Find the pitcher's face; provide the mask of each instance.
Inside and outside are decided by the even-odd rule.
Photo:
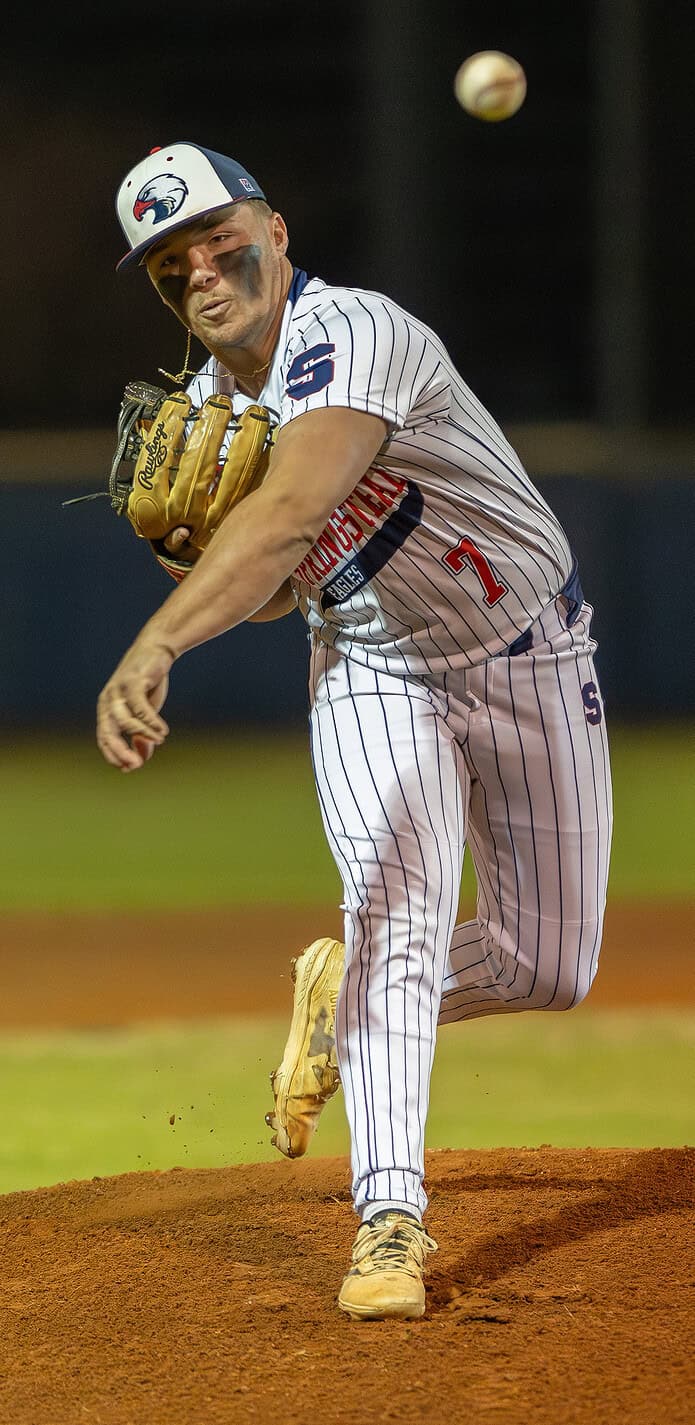
[[[288,243],[287,229],[281,216],[254,200],[241,202],[181,229],[149,251],[145,260],[148,274],[163,300],[215,356],[229,349],[251,346],[261,338],[275,314],[282,294],[282,266]]]

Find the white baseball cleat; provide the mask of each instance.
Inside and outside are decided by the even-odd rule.
[[[292,963],[294,986],[294,1005],[289,1034],[280,1067],[270,1075],[275,1106],[273,1112],[266,1115],[266,1122],[274,1131],[271,1143],[288,1158],[297,1158],[306,1153],[323,1107],[340,1087],[340,1080],[335,1049],[335,1020],[337,999],[344,971],[345,944],[330,938],[321,938],[306,947]]]

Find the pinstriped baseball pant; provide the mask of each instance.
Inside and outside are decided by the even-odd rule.
[[[533,625],[533,647],[517,656],[500,656],[472,669],[426,679],[402,678],[371,671],[316,643],[312,655],[312,753],[323,822],[344,886],[346,970],[338,1004],[335,1036],[352,1143],[353,1195],[358,1213],[375,1203],[400,1203],[424,1212],[424,1138],[437,1025],[484,1015],[532,1009],[568,1009],[585,997],[597,968],[607,884],[612,818],[609,754],[590,634],[591,608],[585,604],[571,628],[566,627],[564,602],[560,596]],[[478,891],[476,919],[455,926],[465,843],[473,856]]]

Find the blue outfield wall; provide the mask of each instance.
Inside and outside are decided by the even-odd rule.
[[[0,721],[7,728],[91,728],[97,694],[142,623],[174,586],[124,520],[115,517],[106,498],[62,509],[61,501],[84,493],[85,484],[75,485],[6,485],[2,488],[3,551],[0,572],[2,603]],[[598,666],[609,713],[626,718],[688,716],[695,712],[693,653],[692,545],[695,526],[695,479],[656,476],[636,481],[563,475],[537,483],[561,519],[577,555],[586,597],[595,607],[594,631],[599,641]],[[306,717],[307,638],[303,620],[297,612],[273,624],[244,626],[187,655],[175,669],[166,713],[179,726],[234,724],[302,725]]]

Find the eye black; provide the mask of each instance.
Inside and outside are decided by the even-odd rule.
[[[186,285],[186,277],[165,273],[157,275],[156,284],[158,289],[163,298],[173,306],[181,306]]]

